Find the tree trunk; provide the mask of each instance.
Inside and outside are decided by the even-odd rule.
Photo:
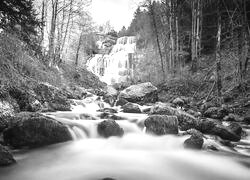
[[[221,97],[222,84],[221,75],[221,51],[220,53],[221,49],[221,22],[220,5],[220,0],[218,0],[217,12],[218,20],[217,29],[218,27],[217,34],[217,40],[215,54],[216,60],[216,64],[217,80],[217,88],[218,96]]]
[[[82,43],[82,39],[83,33],[81,33],[78,43],[76,54],[75,65],[78,66],[79,62],[79,54]]]
[[[49,61],[50,61],[49,64],[51,67],[54,63],[54,57],[55,59],[54,55],[55,51],[54,53],[55,45],[55,36],[56,26],[57,16],[58,0],[55,0],[55,2],[52,0],[52,13],[51,26],[49,38],[49,53],[48,51]]]
[[[69,10],[68,17],[65,30],[64,36],[62,42],[61,52],[59,53],[63,54],[66,41],[66,40],[68,33],[70,21],[72,16],[73,6],[73,1],[75,0],[70,0],[70,6]]]
[[[170,56],[169,60],[170,62],[169,61],[170,67],[170,71],[172,71],[174,67],[174,45],[173,30],[173,26],[172,28],[173,24],[173,4],[172,0],[169,1],[170,14],[169,19],[169,23],[170,39],[170,51],[169,56]]]
[[[151,1],[149,5],[150,9],[150,12],[152,17],[153,27],[155,32],[157,45],[160,57],[161,63],[161,67],[163,75],[163,82],[165,79],[165,73],[163,61],[163,57],[160,44],[159,38],[159,34],[157,28],[155,15],[154,10],[154,5],[155,7],[154,3],[155,3],[154,1],[151,5]]]

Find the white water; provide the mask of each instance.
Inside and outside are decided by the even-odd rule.
[[[136,48],[136,44],[135,37],[131,36],[132,37],[122,37],[117,39],[117,43],[116,44],[113,48],[110,54],[108,55],[97,54],[87,63],[88,69],[98,76],[100,77],[100,79],[108,84],[118,83],[123,82],[125,82],[133,76],[133,55],[135,52]]]
[[[177,136],[169,135],[157,137],[145,134],[141,125],[147,116],[143,114],[132,114],[120,113],[116,114],[128,120],[120,120],[116,122],[125,130],[125,134],[122,138],[114,137],[106,139],[100,137],[97,132],[97,124],[103,120],[84,120],[87,112],[97,119],[100,112],[96,112],[99,107],[99,101],[93,96],[75,104],[81,104],[74,107],[72,112],[63,112],[49,113],[48,115],[67,124],[75,140],[34,150],[19,152],[15,154],[18,164],[7,168],[0,169],[0,180],[99,180],[108,177],[118,180],[250,180],[250,169],[239,163],[237,158],[233,158],[233,156],[216,155],[205,151],[194,151],[183,149],[183,142],[190,136]],[[216,145],[224,151],[230,151],[218,144]],[[205,145],[211,143],[213,140],[206,140]],[[250,157],[244,157],[245,161],[250,161]],[[109,106],[105,103],[104,106]]]

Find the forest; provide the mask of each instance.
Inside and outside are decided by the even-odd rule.
[[[134,11],[129,24],[117,29],[111,19],[99,24],[94,18],[92,8],[99,0],[0,0],[0,179],[7,180],[25,179],[34,180],[58,179],[65,180],[160,180],[165,179],[188,180],[233,179],[246,180],[250,178],[250,25],[250,0],[105,0],[108,6],[100,8],[118,13],[117,9],[109,7],[110,3],[126,5]],[[122,19],[122,14],[114,14],[118,18]]]

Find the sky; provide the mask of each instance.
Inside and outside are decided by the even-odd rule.
[[[110,23],[114,28],[118,32],[123,26],[128,27],[133,18],[134,11],[135,11],[138,5],[142,0],[92,0],[91,13],[93,20],[99,25],[105,24],[108,20]]]

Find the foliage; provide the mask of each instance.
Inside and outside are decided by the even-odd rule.
[[[38,39],[36,36],[37,34],[37,30],[41,25],[42,27],[42,22],[38,20],[37,15],[34,9],[33,0],[18,0],[20,1],[12,0],[1,0],[0,3],[0,27],[3,29],[14,32],[25,42],[33,49],[37,51],[39,50],[39,46]]]

